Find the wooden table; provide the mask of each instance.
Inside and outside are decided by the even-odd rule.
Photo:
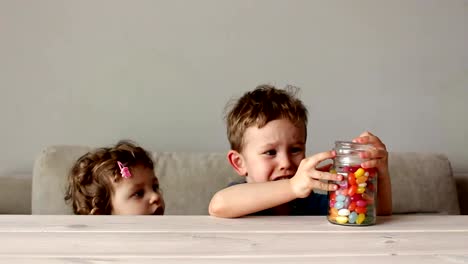
[[[351,227],[339,226],[328,223],[324,217],[295,217],[291,216],[251,217],[236,219],[223,219],[206,216],[58,216],[24,215],[0,215],[0,263],[269,263],[379,263],[468,263],[468,216],[413,215],[405,216],[380,217],[377,225],[366,227]]]

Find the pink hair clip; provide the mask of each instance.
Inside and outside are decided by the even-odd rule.
[[[117,162],[120,169],[120,172],[123,178],[130,178],[132,176],[130,172],[128,167],[125,166],[119,161]]]

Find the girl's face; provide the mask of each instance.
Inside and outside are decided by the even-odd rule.
[[[128,178],[122,178],[120,181],[113,183],[114,192],[111,196],[111,203],[112,209],[111,214],[116,215],[163,215],[164,213],[165,206],[163,198],[159,188],[159,183],[157,178],[155,175],[153,170],[140,165],[138,165],[130,169],[132,176]]]

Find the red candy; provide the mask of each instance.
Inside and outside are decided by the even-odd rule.
[[[361,213],[365,214],[367,212],[367,208],[365,207],[356,207],[355,210],[356,213],[361,214]]]
[[[367,203],[366,201],[362,200],[358,200],[356,203],[357,206],[360,207],[366,207]]]
[[[356,201],[364,199],[362,197],[362,195],[358,194],[353,194],[355,195],[351,196],[350,200],[352,201]]]
[[[345,166],[343,169],[344,171],[349,173],[353,173],[359,169],[361,167],[359,166]]]

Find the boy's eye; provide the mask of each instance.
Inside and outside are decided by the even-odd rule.
[[[277,151],[276,153],[276,150],[269,150],[264,153],[264,154],[274,156],[272,155],[276,155]]]
[[[291,150],[292,153],[298,153],[303,151],[303,149],[299,147],[293,147]]]

